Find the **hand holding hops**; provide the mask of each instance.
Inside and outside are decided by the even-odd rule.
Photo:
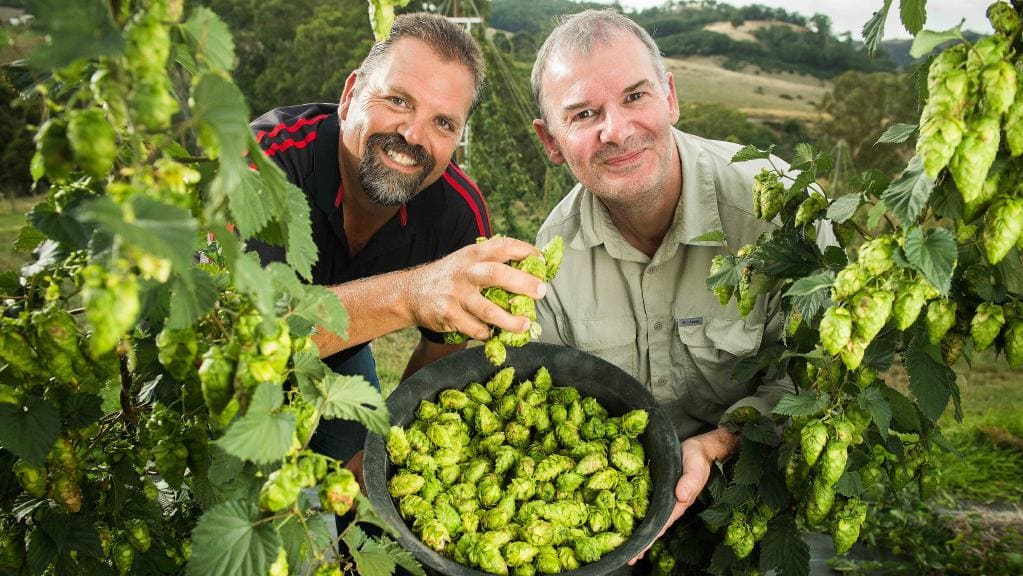
[[[512,294],[503,289],[489,286],[481,291],[484,297],[512,314],[527,317],[531,322],[529,330],[522,332],[510,332],[500,328],[492,327],[490,338],[486,339],[484,353],[494,366],[500,366],[506,361],[506,346],[522,347],[531,340],[540,336],[540,326],[536,322],[535,301],[527,296],[518,294]],[[541,255],[531,255],[522,260],[509,263],[512,267],[524,271],[545,282],[552,280],[560,267],[563,255],[564,245],[561,236],[555,236],[541,251]],[[470,339],[467,335],[457,332],[450,332],[445,335],[445,342],[449,344],[460,344]],[[486,238],[481,238],[477,242],[485,242]]]

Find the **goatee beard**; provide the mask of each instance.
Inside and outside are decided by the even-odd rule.
[[[370,200],[384,206],[393,206],[407,202],[418,193],[427,174],[431,173],[435,166],[435,160],[421,146],[409,144],[400,134],[373,134],[367,141],[366,152],[359,163],[358,175],[361,186]],[[402,154],[413,159],[419,170],[409,174],[395,170],[383,164],[377,153],[386,154],[387,150]]]

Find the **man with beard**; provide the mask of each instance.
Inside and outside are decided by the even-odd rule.
[[[422,336],[410,358],[404,375],[463,347],[444,344],[442,332],[459,331],[482,340],[490,334],[487,323],[518,332],[528,328],[529,319],[509,314],[480,295],[480,289],[492,285],[540,299],[545,286],[530,275],[502,264],[536,252],[530,244],[503,238],[476,245],[476,237],[491,236],[488,212],[479,189],[451,160],[483,84],[484,60],[476,42],[462,29],[437,15],[411,14],[397,17],[388,38],[374,45],[360,68],[347,77],[339,104],[310,104],[274,109],[251,123],[261,147],[307,195],[311,211],[313,237],[320,253],[313,270],[313,283],[330,286],[350,313],[347,340],[333,333],[319,333],[314,339],[326,363],[340,374],[361,375],[379,388],[373,357],[368,343],[376,337],[410,326],[418,326]],[[310,444],[314,450],[348,462],[353,471],[361,470],[361,448],[367,431],[359,424],[344,420],[322,420]],[[248,247],[258,252],[264,264],[285,259],[283,249],[254,241]]]
[[[727,457],[738,448],[738,437],[720,422],[727,413],[746,405],[768,415],[780,396],[793,388],[783,374],[759,373],[747,382],[731,375],[738,362],[779,339],[781,332],[778,292],[760,296],[753,311],[744,319],[733,302],[724,308],[704,285],[713,256],[734,252],[775,226],[753,216],[751,193],[753,177],[767,162],[730,163],[739,145],[696,137],[672,128],[680,115],[672,75],[666,71],[658,49],[648,32],[615,11],[590,11],[574,15],[556,27],[539,51],[532,73],[532,87],[541,116],[533,125],[551,161],[568,165],[580,183],[553,209],[538,234],[539,244],[558,234],[566,241],[562,266],[536,310],[544,339],[588,351],[617,365],[643,382],[667,411],[682,442],[682,473],[675,490],[677,502],[665,529],[680,517],[706,485],[713,462]]]

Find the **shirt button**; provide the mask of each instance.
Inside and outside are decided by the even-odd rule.
[[[658,271],[658,267],[656,266],[650,266],[645,270],[650,274],[654,274]]]
[[[659,321],[654,324],[654,330],[659,331],[663,329],[663,323]]]
[[[662,387],[666,385],[668,380],[667,377],[663,377],[658,378],[657,382],[659,386],[663,386]]]

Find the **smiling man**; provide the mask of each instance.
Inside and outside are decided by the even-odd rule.
[[[313,237],[320,253],[313,270],[313,282],[331,287],[350,314],[347,339],[325,332],[314,338],[326,363],[339,373],[361,375],[379,388],[370,340],[409,326],[419,326],[422,337],[409,360],[404,376],[432,361],[463,347],[443,344],[442,332],[457,330],[477,338],[488,338],[490,324],[518,332],[528,328],[528,318],[511,315],[481,296],[480,289],[492,285],[536,298],[544,296],[544,285],[531,276],[502,263],[535,253],[533,246],[511,239],[499,239],[476,245],[476,237],[492,235],[487,209],[479,189],[451,160],[484,82],[484,62],[477,43],[464,30],[437,15],[413,14],[397,17],[388,38],[374,45],[360,67],[347,78],[339,104],[308,104],[274,109],[251,123],[263,149],[305,193],[311,209]],[[310,444],[315,450],[346,461],[357,470],[366,429],[348,420],[323,420]],[[285,259],[281,248],[260,243],[249,243],[265,263]]]
[[[769,371],[741,381],[731,374],[738,362],[781,337],[778,294],[760,295],[753,311],[744,319],[733,302],[724,308],[704,285],[712,259],[750,243],[774,225],[754,218],[750,191],[754,175],[765,163],[729,163],[739,145],[695,137],[672,128],[680,116],[674,83],[651,36],[629,19],[613,11],[587,11],[570,16],[556,27],[541,48],[532,72],[532,87],[541,116],[533,126],[552,162],[568,165],[580,183],[550,213],[538,235],[538,244],[560,234],[566,245],[561,270],[536,308],[544,340],[576,347],[614,363],[646,385],[671,418],[682,443],[682,475],[676,487],[677,502],[665,529],[681,516],[705,486],[713,462],[727,457],[738,447],[738,437],[720,422],[735,408],[749,405],[766,414],[792,384]]]

